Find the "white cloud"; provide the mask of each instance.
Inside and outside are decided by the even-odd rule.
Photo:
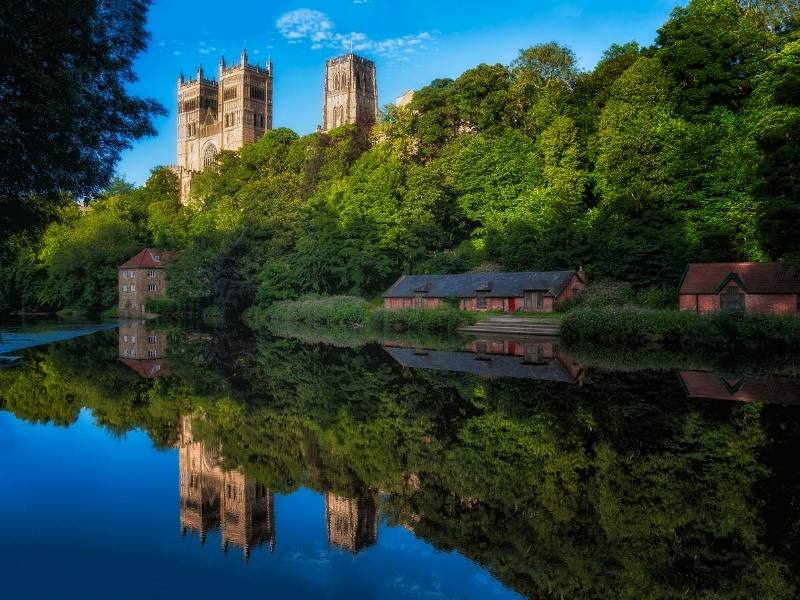
[[[334,30],[334,23],[324,12],[308,9],[300,9],[286,13],[279,18],[276,24],[279,32],[291,43],[309,43],[312,50],[327,48],[364,52],[392,59],[407,60],[407,54],[426,48],[425,43],[433,39],[433,35],[427,32],[377,40],[373,40],[362,32],[339,33]],[[354,0],[355,3],[363,3],[368,0]]]

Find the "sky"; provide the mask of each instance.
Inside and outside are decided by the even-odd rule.
[[[130,86],[133,94],[158,100],[169,110],[169,117],[155,119],[158,136],[141,140],[122,156],[116,173],[141,186],[154,166],[176,163],[176,95],[178,74],[193,75],[202,63],[206,77],[216,75],[220,54],[237,63],[243,47],[247,49],[249,62],[264,64],[271,55],[274,65],[274,127],[288,127],[302,135],[313,132],[321,121],[324,60],[348,52],[352,41],[354,51],[377,62],[379,105],[385,105],[409,89],[417,89],[440,77],[454,78],[478,64],[510,63],[523,47],[554,41],[572,48],[582,69],[591,69],[609,45],[634,40],[645,46],[653,42],[657,31],[680,0],[242,0],[234,2],[202,0],[155,0],[147,20],[151,38],[148,49],[136,59],[135,68],[139,80]]]

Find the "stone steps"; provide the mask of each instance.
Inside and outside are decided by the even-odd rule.
[[[545,336],[560,336],[560,325],[551,319],[541,319],[526,317],[491,317],[486,320],[461,328],[460,332],[475,334]]]

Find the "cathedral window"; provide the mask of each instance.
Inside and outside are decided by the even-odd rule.
[[[206,148],[204,152],[203,159],[203,164],[204,168],[206,168],[214,165],[216,161],[217,148],[213,144],[209,144]]]
[[[261,128],[264,128],[264,116],[262,113],[260,116],[260,124]]]

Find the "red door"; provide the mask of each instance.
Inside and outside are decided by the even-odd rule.
[[[514,314],[516,310],[515,303],[516,298],[508,298],[508,312],[513,315]]]

